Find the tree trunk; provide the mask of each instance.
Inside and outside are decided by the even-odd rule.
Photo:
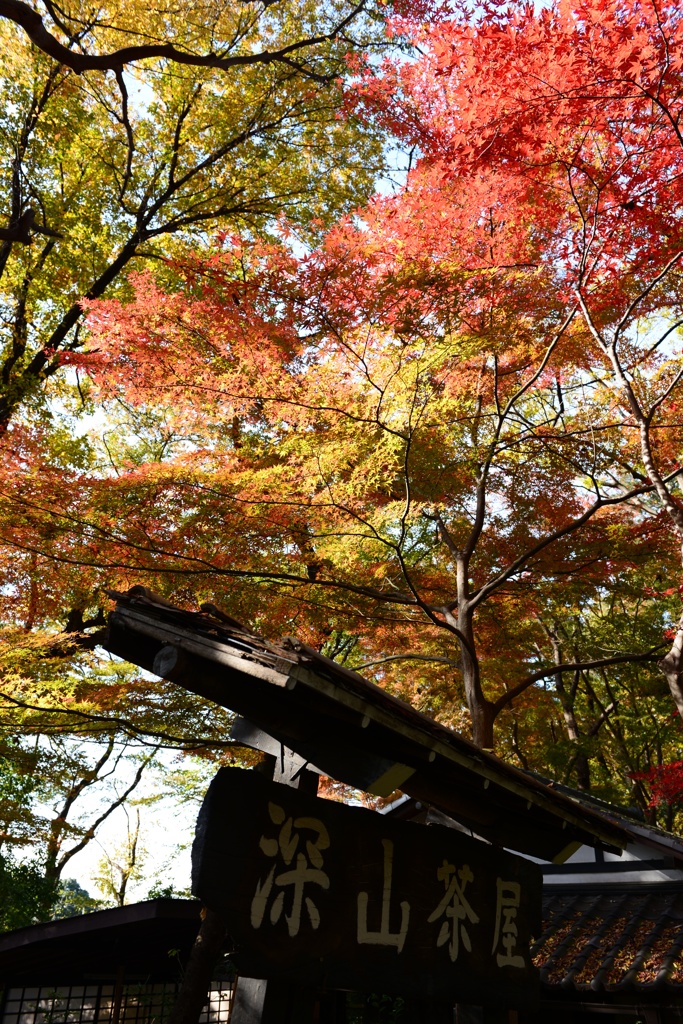
[[[472,740],[481,749],[494,750],[494,723],[496,715],[494,704],[486,699],[482,690],[474,638],[472,612],[467,603],[467,591],[466,584],[459,580],[459,591],[466,596],[461,598],[457,623],[460,634],[461,668],[465,693],[472,724]]]
[[[494,750],[494,730],[495,712],[494,705],[485,698],[481,688],[477,662],[471,656],[468,650],[461,645],[462,651],[461,665],[466,698],[472,724],[472,740],[481,749]]]
[[[482,749],[493,751],[494,747],[494,724],[495,718],[493,705],[482,697],[478,702],[469,705],[472,723],[472,737],[475,744]]]
[[[665,677],[680,716],[683,722],[683,687],[681,679],[681,674],[683,667],[683,614],[679,622],[673,645],[667,655],[658,662],[659,666]]]
[[[219,915],[204,906],[202,912],[202,922],[189,959],[181,987],[173,1009],[170,1015],[168,1024],[196,1024],[207,998],[214,966],[220,954],[226,931],[224,923]]]
[[[565,727],[568,738],[577,748],[573,758],[573,767],[576,774],[577,785],[579,789],[586,791],[590,790],[590,768],[588,758],[584,750],[580,749],[581,734],[575,714],[573,703],[569,698],[563,685],[556,687],[560,699]],[[561,678],[561,673],[557,676]]]

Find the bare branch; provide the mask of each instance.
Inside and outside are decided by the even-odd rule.
[[[132,782],[118,798],[100,815],[95,819],[87,829],[79,842],[61,856],[56,862],[56,871],[57,875],[61,874],[66,864],[78,853],[87,846],[89,842],[93,839],[98,828],[113,814],[115,810],[123,804],[140,783],[144,771],[156,755],[160,747],[155,747],[151,753],[140,764]]]

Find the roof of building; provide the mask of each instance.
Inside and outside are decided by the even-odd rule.
[[[668,881],[683,883],[683,839],[656,826],[647,824],[631,810],[612,805],[589,794],[562,786],[562,792],[578,803],[592,805],[623,828],[629,839],[622,855],[617,856],[600,848],[580,847],[562,864],[544,862],[538,858],[546,884],[584,886],[594,884],[617,886],[633,883],[664,883]],[[427,804],[405,795],[382,809],[382,813],[396,818],[428,824],[438,824],[466,831],[462,824]],[[554,788],[555,784],[538,776],[534,776]]]
[[[599,887],[555,888],[544,891],[542,935],[532,946],[534,961],[540,969],[542,999],[546,1002],[645,1004],[683,1003],[683,883],[653,886],[632,885],[604,890]],[[200,904],[196,900],[159,899],[31,926],[0,936],[0,984],[73,984],[86,979],[106,980],[124,969],[127,980],[176,978],[198,929]]]
[[[211,607],[210,613],[188,612],[152,595],[144,587],[134,587],[126,594],[112,594],[118,600],[102,644],[113,653],[240,714],[332,778],[383,796],[398,788],[456,818],[475,833],[496,844],[549,860],[563,861],[578,845],[601,843],[616,850],[624,848],[629,837],[620,824],[529,777],[361,677],[290,637],[275,645],[257,636]]]
[[[153,900],[33,925],[0,935],[0,983],[23,984],[76,983],[88,978],[114,978],[122,968],[129,980],[143,980],[151,975],[156,980],[177,979],[180,961],[184,963],[199,928],[201,905],[198,900],[159,898]]]
[[[575,802],[595,811],[624,829],[629,835],[632,841],[643,845],[662,855],[668,855],[677,861],[683,862],[683,838],[656,825],[645,821],[642,812],[634,807],[624,807],[604,800],[589,791],[577,790],[534,773],[528,774],[552,789],[567,796]]]
[[[543,933],[532,947],[532,955],[541,972],[542,991],[546,997],[630,1003],[644,1001],[683,1001],[683,884],[674,883],[654,886],[632,885],[606,890],[600,887],[554,887],[544,892],[543,909]]]

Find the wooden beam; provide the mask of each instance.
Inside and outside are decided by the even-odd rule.
[[[195,616],[203,629],[191,628],[192,614],[120,603],[111,617],[107,648],[210,700],[236,711],[325,774],[358,788],[388,796],[394,787],[443,810],[491,841],[550,860],[562,853],[570,842],[593,843],[596,839],[612,849],[623,848],[628,838],[624,829],[527,777],[349,671],[304,648],[290,652],[245,635],[220,637],[216,626],[211,636],[202,616]]]

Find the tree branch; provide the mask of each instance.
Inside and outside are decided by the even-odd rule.
[[[507,691],[494,703],[494,707],[496,716],[506,706],[535,682],[559,672],[570,671],[580,671],[624,663],[650,661],[656,662],[659,651],[666,647],[667,643],[662,643],[646,652],[638,654],[629,654],[619,655],[587,662],[576,662],[553,665],[533,673]]]
[[[519,571],[534,557],[547,547],[578,529],[591,519],[597,512],[606,507],[621,504],[635,497],[657,490],[657,485],[653,483],[636,487],[612,498],[598,498],[581,516],[545,537],[532,547],[517,557],[510,566],[488,583],[481,587],[470,599],[470,605],[474,608],[487,599],[489,595]],[[679,467],[664,478],[665,484],[683,472],[683,467]]]
[[[292,65],[291,54],[334,40],[365,7],[366,0],[361,0],[343,20],[327,33],[307,38],[272,51],[264,50],[256,53],[227,56],[211,53],[202,55],[190,53],[180,50],[171,43],[143,44],[125,47],[108,54],[96,55],[74,52],[64,45],[48,31],[41,16],[22,0],[0,0],[0,16],[9,20],[23,28],[33,44],[45,53],[77,74],[92,70],[121,72],[126,65],[142,60],[163,58],[178,64],[226,70],[231,68],[262,64],[266,65],[278,62]],[[322,76],[297,64],[295,70],[315,79],[327,80],[329,76]]]
[[[432,663],[445,664],[456,668],[460,668],[460,662],[452,659],[440,656],[430,656],[414,654],[405,654],[401,655],[394,655],[368,662],[364,662],[354,667],[354,671],[372,667],[383,664],[388,662],[410,660],[428,662]]]
[[[145,769],[156,755],[159,749],[157,745],[149,756],[145,758],[139,766],[132,782],[120,796],[100,815],[91,824],[85,832],[81,840],[73,847],[62,855],[57,861],[55,865],[57,877],[61,874],[68,861],[88,845],[95,835],[96,831],[103,822],[108,819],[115,810],[122,805],[139,784]]]
[[[114,726],[130,737],[144,744],[146,738],[162,741],[166,749],[186,750],[239,747],[241,745],[229,740],[189,738],[185,740],[181,737],[157,730],[137,726],[125,718],[99,715],[74,709],[42,706],[18,699],[0,690],[0,700],[5,700],[14,706],[29,711],[52,715],[61,715],[82,720],[84,724],[93,723],[105,728]],[[74,726],[67,723],[65,727],[72,731]],[[53,729],[55,734],[63,730]],[[47,735],[47,730],[43,728],[43,733]],[[161,745],[155,741],[155,746]]]

